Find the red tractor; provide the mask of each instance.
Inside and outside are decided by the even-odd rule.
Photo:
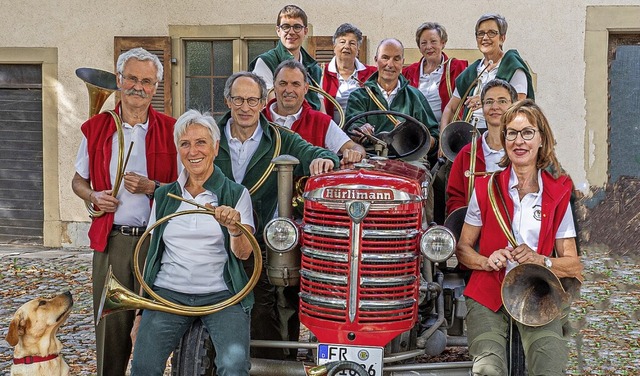
[[[351,168],[308,178],[303,194],[304,208],[302,220],[298,221],[281,208],[291,200],[285,193],[280,202],[281,214],[265,227],[265,240],[269,248],[266,263],[268,276],[274,285],[285,286],[300,283],[299,319],[318,343],[314,344],[318,364],[336,361],[352,361],[364,368],[369,375],[395,374],[394,371],[414,370],[459,369],[462,374],[468,374],[469,362],[439,364],[406,364],[420,355],[438,355],[449,345],[465,345],[463,319],[466,312],[462,295],[464,287],[463,275],[455,270],[455,237],[449,229],[429,222],[427,218],[430,175],[426,169],[402,161],[374,157]],[[288,158],[276,162],[280,174],[287,174]],[[283,178],[283,186],[292,186]]]

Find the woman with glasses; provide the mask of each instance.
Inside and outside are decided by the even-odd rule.
[[[190,214],[175,217],[154,228],[144,270],[145,282],[160,296],[174,303],[195,307],[213,305],[230,298],[244,288],[248,281],[242,262],[251,256],[252,248],[249,240],[238,227],[238,221],[253,231],[254,225],[251,198],[247,189],[226,177],[214,164],[220,141],[220,132],[212,116],[190,109],[178,119],[175,125],[174,139],[184,169],[176,182],[158,188],[155,194],[149,222],[150,226],[170,214],[196,209],[192,204],[168,197],[169,192],[214,210],[214,216]],[[252,291],[243,300],[220,311],[199,317],[209,332],[216,351],[217,375],[249,375],[250,312],[254,302]],[[183,335],[197,318],[153,310],[143,310],[133,354],[132,375],[163,375],[168,357],[178,344]]]
[[[443,111],[441,122],[441,130],[452,121],[456,111],[461,103],[465,106],[464,119],[469,111],[473,112],[473,118],[477,119],[478,129],[484,129],[486,126],[482,110],[481,100],[479,95],[484,85],[489,81],[495,78],[500,78],[510,83],[516,90],[519,100],[527,98],[534,99],[534,94],[531,76],[527,65],[516,50],[503,51],[503,45],[506,39],[508,25],[506,19],[498,14],[485,14],[476,22],[475,33],[478,50],[483,54],[483,58],[476,61],[460,74],[456,80],[456,86],[453,95]]]
[[[478,137],[476,143],[475,172],[491,172],[503,170],[498,164],[505,154],[501,141],[502,137],[500,126],[501,115],[517,100],[517,94],[514,88],[506,81],[499,79],[495,79],[488,82],[483,88],[481,93],[482,109],[487,125],[487,131]],[[465,173],[470,170],[471,162],[471,142],[459,151],[452,165],[446,187],[446,213],[449,214],[460,207],[466,207],[469,200],[469,177]]]
[[[455,81],[458,75],[468,67],[468,61],[448,57],[443,51],[448,39],[446,29],[437,22],[426,22],[418,27],[415,35],[417,45],[423,57],[419,61],[404,68],[402,73],[409,81],[411,85],[419,89],[425,96],[438,122],[441,122],[442,112],[449,101],[455,87]]]
[[[473,360],[473,374],[490,375],[507,375],[506,350],[510,318],[503,305],[501,297],[501,284],[508,272],[518,264],[535,264],[548,268],[559,278],[570,277],[581,280],[582,265],[577,252],[576,235],[570,203],[573,186],[571,179],[562,169],[554,151],[555,140],[548,122],[541,110],[533,101],[528,99],[516,103],[505,112],[501,120],[501,142],[506,154],[499,163],[504,170],[491,177],[478,178],[469,205],[456,254],[460,263],[473,271],[464,293],[466,297],[469,352]],[[515,322],[520,333],[529,375],[563,375],[568,358],[567,340],[564,336],[561,316],[547,324],[534,327]],[[509,238],[514,238],[515,247],[510,246]],[[507,225],[500,227],[500,216]],[[478,252],[473,248],[478,242]]]
[[[357,58],[359,49],[363,39],[362,32],[352,24],[344,23],[337,28],[333,36],[333,40],[334,56],[330,62],[325,65],[322,80],[322,89],[330,95],[333,96],[343,109],[346,110],[348,98],[351,92],[360,87],[378,69],[374,66],[363,65]],[[336,123],[340,123],[340,117],[332,102],[325,98],[325,108],[328,115],[332,116]]]

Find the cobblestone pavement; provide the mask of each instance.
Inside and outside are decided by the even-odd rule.
[[[585,266],[585,281],[580,299],[574,302],[570,319],[573,331],[570,343],[569,375],[640,375],[640,328],[637,323],[640,317],[640,258],[615,257],[599,250],[583,250]],[[50,249],[39,247],[17,247],[0,245],[0,281],[3,287],[0,293],[2,300],[0,307],[0,375],[8,375],[12,351],[5,339],[10,321],[16,309],[25,302],[35,297],[53,295],[69,290],[75,299],[72,313],[58,335],[64,346],[63,355],[70,366],[72,375],[95,375],[94,329],[91,302],[91,251],[86,249]]]

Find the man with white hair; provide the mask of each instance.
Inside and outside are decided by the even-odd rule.
[[[163,76],[163,67],[158,57],[141,48],[135,48],[120,55],[117,62],[117,84],[121,91],[121,99],[114,110],[102,113],[92,117],[81,126],[83,137],[79,148],[75,165],[76,171],[72,181],[72,188],[75,194],[105,214],[93,216],[89,231],[90,247],[94,249],[92,273],[94,314],[97,314],[107,272],[111,268],[114,275],[123,285],[132,291],[139,291],[140,286],[133,273],[133,254],[136,246],[147,225],[154,191],[162,183],[167,183],[177,180],[177,154],[173,138],[173,127],[176,120],[154,110],[151,105],[151,101]],[[104,318],[96,328],[97,364],[97,375],[124,376],[128,364],[132,346],[130,335],[134,320],[134,311],[115,313]],[[125,155],[130,154],[125,171],[118,172],[120,148]],[[139,257],[144,262],[148,245],[146,240]],[[123,174],[121,186],[115,187],[116,176]]]

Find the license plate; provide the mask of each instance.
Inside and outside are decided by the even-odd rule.
[[[318,366],[333,361],[351,361],[356,363],[365,369],[369,376],[382,376],[383,357],[384,351],[382,347],[351,346],[347,345],[319,344],[317,353],[318,357]],[[355,372],[345,370],[337,373],[336,375],[345,376],[355,375]]]

